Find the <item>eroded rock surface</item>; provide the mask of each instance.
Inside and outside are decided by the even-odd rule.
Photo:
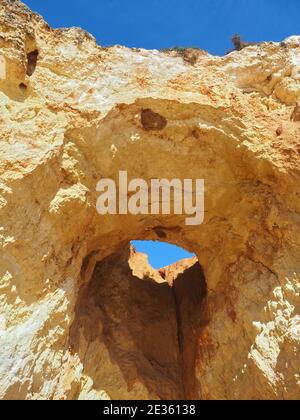
[[[300,126],[297,115],[300,91],[300,37],[294,36],[281,43],[263,43],[217,58],[199,50],[197,58],[189,61],[174,52],[135,50],[117,46],[110,48],[99,47],[92,36],[77,28],[53,30],[19,1],[0,0],[0,399],[131,398],[194,397],[206,399],[300,399],[300,279],[300,157]],[[99,216],[96,211],[96,185],[100,178],[117,179],[120,170],[127,170],[129,178],[205,179],[205,220],[202,226],[185,226],[185,215]],[[188,324],[191,313],[174,310],[185,306],[192,296],[178,277],[173,288],[163,283],[138,282],[123,255],[132,239],[162,239],[196,253],[204,274],[208,291],[195,293],[195,318]],[[160,331],[168,331],[161,339],[162,351],[154,339]],[[149,110],[151,124],[145,129],[144,110]],[[177,305],[171,295],[178,288]],[[156,300],[156,290],[162,291]]]
[[[158,273],[147,264],[143,263],[143,272],[139,263],[143,255],[127,249],[105,259],[96,266],[92,279],[81,293],[76,306],[76,316],[70,332],[71,352],[79,356],[84,367],[84,377],[91,378],[96,389],[104,389],[112,399],[174,399],[199,398],[195,375],[196,349],[197,336],[195,332],[201,323],[201,310],[206,291],[204,278],[199,264],[192,259],[185,265],[190,267],[175,281],[176,287],[171,288],[166,280],[158,279]],[[78,386],[71,398],[88,398],[89,393],[82,392]],[[138,276],[133,274],[139,269]]]

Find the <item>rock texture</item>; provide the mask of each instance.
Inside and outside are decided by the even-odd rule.
[[[200,265],[193,259],[185,263],[186,271],[175,278],[173,289],[166,280],[159,279],[159,274],[149,266],[144,255],[128,249],[112,255],[97,264],[91,281],[87,287],[82,290],[76,306],[75,317],[70,333],[71,351],[78,356],[84,366],[84,380],[89,384],[92,380],[96,389],[104,389],[111,399],[174,399],[199,398],[199,389],[196,385],[195,371],[197,331],[201,323],[201,309],[206,293],[206,285]],[[91,394],[80,387],[75,387],[69,397],[76,399],[86,399]]]
[[[265,43],[234,52],[224,57],[214,57],[201,50],[185,53],[133,50],[118,46],[108,49],[99,47],[92,36],[77,28],[54,30],[20,2],[0,0],[0,399],[149,398],[256,399],[300,399],[300,261],[300,143],[299,105],[300,85],[300,37],[290,37],[282,43]],[[199,227],[185,226],[185,216],[99,216],[96,211],[96,184],[100,178],[117,178],[119,170],[126,169],[130,178],[204,178],[206,185],[205,222]],[[162,239],[196,253],[204,273],[197,264],[175,277],[137,267],[130,259],[133,269],[128,267],[128,243],[134,239]],[[174,284],[172,288],[164,282],[163,274]]]

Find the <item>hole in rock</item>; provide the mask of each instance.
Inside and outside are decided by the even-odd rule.
[[[35,70],[37,65],[38,55],[39,55],[38,50],[36,50],[29,52],[27,55],[27,68],[26,73],[28,76],[32,76]]]
[[[27,87],[28,86],[23,83],[21,83],[20,82],[19,87],[22,91],[26,91]]]
[[[139,252],[147,254],[149,259],[149,262],[153,268],[158,269],[168,266],[177,262],[184,259],[195,257],[195,254],[190,253],[184,249],[172,244],[164,242],[154,241],[133,241],[132,244],[136,249]],[[161,230],[156,230],[157,235],[162,238],[166,237],[165,231]]]
[[[167,122],[166,118],[161,115],[157,113],[156,113],[150,109],[143,109],[141,113],[141,122],[144,129],[148,131],[155,130],[161,130],[165,128],[167,124]]]
[[[70,334],[72,352],[80,357],[84,369],[83,374],[92,380],[93,391],[100,392],[104,389],[112,399],[202,399],[199,393],[200,385],[195,375],[197,344],[201,330],[207,324],[206,295],[207,288],[203,271],[196,257],[178,261],[178,254],[175,258],[176,263],[163,268],[156,269],[149,263],[147,254],[138,252],[131,244],[97,263],[90,281],[81,291],[77,302],[76,313]],[[185,257],[191,255],[187,253],[181,254]],[[161,267],[160,261],[155,266]],[[72,395],[75,399],[80,395]]]

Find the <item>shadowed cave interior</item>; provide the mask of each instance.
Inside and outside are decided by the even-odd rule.
[[[92,380],[95,391],[105,390],[111,399],[137,399],[148,394],[148,399],[201,399],[201,387],[195,376],[196,351],[202,350],[197,341],[199,330],[209,323],[205,304],[207,289],[203,271],[196,257],[180,261],[168,267],[158,270],[153,269],[147,261],[147,256],[137,252],[131,244],[125,249],[107,257],[96,264],[92,277],[81,293],[77,303],[75,318],[71,329],[70,338],[72,352],[78,354],[84,367],[84,375]]]

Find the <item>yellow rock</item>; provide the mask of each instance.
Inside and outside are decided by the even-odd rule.
[[[119,46],[104,48],[97,46],[94,38],[81,29],[53,29],[20,2],[0,0],[0,399],[106,399],[110,398],[289,399],[300,399],[300,262],[299,258],[300,244],[300,122],[291,116],[299,100],[300,37],[291,37],[282,44],[264,43],[219,58],[194,50],[184,56],[169,52],[134,50]],[[102,178],[117,179],[120,170],[127,170],[129,178],[205,179],[205,220],[201,226],[185,226],[185,215],[100,216],[96,211],[96,184]],[[158,272],[149,267],[143,256],[131,255],[128,243],[135,239],[160,239],[163,230],[164,241],[176,244],[196,254],[200,263],[194,261]]]

